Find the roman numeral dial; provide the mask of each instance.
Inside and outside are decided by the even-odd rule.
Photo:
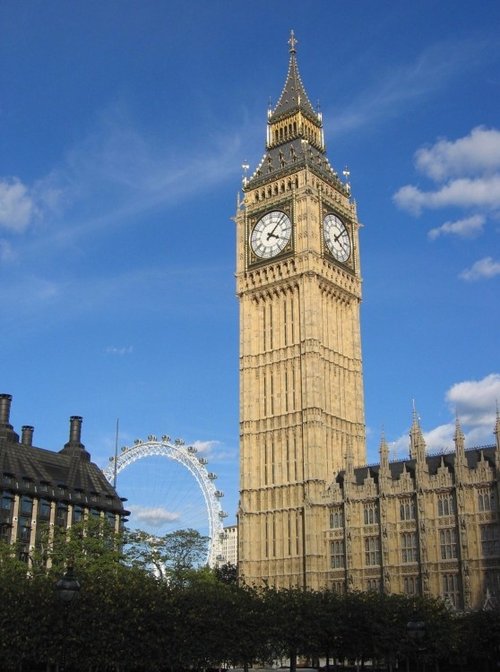
[[[349,258],[351,254],[351,243],[348,231],[345,225],[337,215],[330,213],[325,216],[323,222],[324,238],[327,249],[335,259],[341,262],[346,262]]]
[[[281,211],[272,211],[267,213],[259,219],[252,231],[250,237],[250,245],[252,250],[257,257],[261,259],[268,259],[274,257],[284,250],[291,238],[292,230],[292,224],[290,219],[286,213]]]

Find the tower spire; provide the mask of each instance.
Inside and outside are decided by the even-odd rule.
[[[298,67],[296,55],[296,46],[298,42],[292,29],[288,42],[290,57],[287,77],[281,95],[275,108],[270,116],[269,122],[278,120],[292,115],[300,111],[310,121],[317,126],[321,125],[318,115],[315,111],[308,97],[301,79]]]
[[[348,197],[350,193],[347,185],[342,182],[331,166],[326,155],[322,116],[321,112],[315,110],[307,94],[300,75],[297,60],[297,39],[292,29],[288,42],[289,46],[289,61],[287,75],[282,91],[274,108],[270,106],[267,112],[267,128],[266,151],[259,165],[244,187],[245,191],[278,176],[290,174],[305,166],[314,171],[320,178],[335,184],[336,188]]]

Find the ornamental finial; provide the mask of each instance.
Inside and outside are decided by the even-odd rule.
[[[293,29],[292,29],[290,34],[290,38],[288,42],[290,46],[290,53],[292,54],[296,53],[296,48],[295,48],[298,41],[295,37]]]

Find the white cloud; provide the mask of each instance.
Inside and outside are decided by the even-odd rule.
[[[148,507],[129,505],[128,507],[133,517],[134,523],[147,525],[153,527],[158,528],[165,524],[177,521],[180,517],[179,513],[169,511],[163,507]]]
[[[456,207],[468,208],[472,207],[490,209],[500,208],[500,175],[471,178],[461,178],[453,180],[435,191],[423,191],[412,185],[406,185],[400,188],[393,197],[396,204],[401,208],[407,210],[413,214],[418,215],[425,209],[437,209],[451,206]]]
[[[482,233],[484,224],[486,220],[483,215],[475,215],[452,222],[446,222],[439,227],[431,229],[428,233],[428,236],[432,241],[442,235],[455,235],[464,238],[474,238]]]
[[[446,222],[440,226],[431,229],[428,233],[429,240],[434,240],[440,236],[454,236],[471,239],[480,235],[489,219],[494,220],[500,216],[500,130],[480,126],[471,130],[469,134],[453,141],[441,139],[431,146],[418,149],[415,154],[416,168],[437,184],[430,189],[425,189],[410,183],[400,188],[393,196],[394,204],[418,217],[424,210],[434,210],[452,208],[468,211],[466,215]],[[479,261],[471,268],[463,272],[460,277],[467,280],[474,280],[484,277],[492,277],[499,273],[497,264],[490,257]]]
[[[197,449],[197,452],[206,455],[210,454],[216,446],[218,446],[221,442],[214,440],[202,441],[198,440],[190,444]]]
[[[440,140],[430,147],[417,150],[415,158],[417,168],[435,181],[442,181],[454,176],[474,175],[494,172],[500,169],[500,131],[496,129],[488,129],[480,126],[473,129],[468,136],[452,141],[445,139]]]
[[[0,239],[0,261],[5,262],[10,262],[14,260],[17,256],[12,247],[9,241]]]
[[[476,281],[485,278],[490,279],[500,274],[500,262],[494,260],[490,257],[486,257],[475,262],[470,268],[463,271],[459,277],[467,281]]]
[[[470,426],[479,425],[488,425],[491,433],[495,419],[495,411],[498,400],[500,400],[500,374],[496,373],[492,373],[480,380],[463,381],[452,386],[446,394],[446,400],[453,411],[457,414],[463,423]]]
[[[457,416],[464,432],[466,449],[484,445],[491,445],[494,439],[493,434],[497,402],[500,398],[500,374],[492,373],[479,380],[463,381],[455,384],[446,392],[445,399],[453,418],[450,422],[438,426],[426,431],[422,429],[427,451],[434,451],[453,452],[455,448],[454,443],[454,438]],[[409,456],[409,431],[390,443],[391,459],[405,459]]]
[[[0,227],[15,232],[22,232],[28,227],[38,212],[34,200],[27,187],[17,178],[10,179],[0,179]]]
[[[105,349],[106,354],[121,356],[132,354],[133,350],[133,346],[109,346]]]

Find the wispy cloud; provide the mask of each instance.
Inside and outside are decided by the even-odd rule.
[[[116,104],[102,113],[98,122],[85,138],[68,148],[63,158],[46,176],[41,176],[31,187],[14,178],[0,178],[0,229],[11,232],[24,233],[36,220],[43,220],[44,226],[18,249],[25,261],[45,255],[54,255],[88,236],[101,232],[106,235],[113,228],[137,225],[140,215],[172,205],[187,198],[193,193],[208,191],[236,174],[241,161],[241,130],[233,132],[229,129],[219,135],[207,134],[203,150],[194,140],[190,143],[184,136],[178,139],[170,133],[163,138],[160,131],[153,137],[141,132],[129,117],[123,106]]]
[[[464,280],[469,281],[476,281],[484,279],[490,279],[500,274],[500,261],[496,261],[489,257],[485,257],[475,262],[470,268],[463,271],[459,277]]]
[[[328,113],[334,121],[333,132],[337,134],[343,133],[376,123],[385,122],[402,113],[412,105],[417,104],[421,106],[423,102],[437,92],[442,92],[445,87],[466,70],[470,71],[481,67],[487,59],[497,53],[496,43],[487,39],[449,40],[437,43],[422,52],[414,61],[398,66],[392,62],[385,72],[380,75],[372,85],[363,90],[339,113]]]
[[[482,233],[486,218],[482,215],[473,215],[473,216],[453,221],[449,221],[438,227],[431,229],[428,233],[428,237],[432,240],[434,240],[440,236],[445,236],[450,235],[465,238],[474,238]]]
[[[127,505],[132,515],[134,524],[141,525],[145,525],[149,527],[158,528],[166,524],[178,521],[180,518],[180,513],[169,511],[163,507],[145,507],[143,506]]]
[[[204,456],[208,456],[213,453],[214,449],[220,445],[220,442],[215,440],[205,440],[207,441],[196,440],[191,444],[197,451],[199,453]]]
[[[0,180],[0,228],[14,232],[19,233],[25,230],[30,224],[39,212],[33,195],[25,184],[24,184],[17,178],[5,178]]]
[[[106,354],[117,356],[122,356],[129,355],[133,353],[133,346],[129,345],[130,346],[107,346],[105,350]]]

